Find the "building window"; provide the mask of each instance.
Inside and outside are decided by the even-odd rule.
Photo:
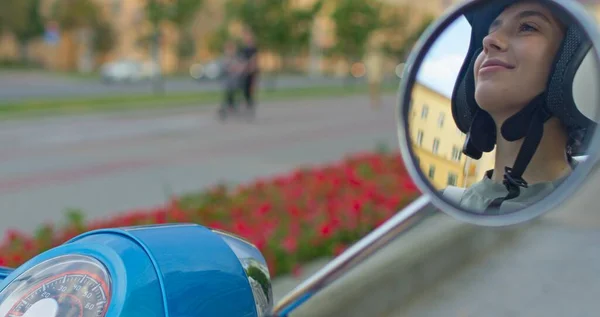
[[[443,127],[445,118],[445,113],[441,112],[438,118],[438,127]]]
[[[452,151],[452,160],[456,161],[460,161],[462,157],[462,154],[461,150],[457,146],[453,146]]]
[[[420,146],[422,146],[423,138],[423,132],[422,130],[418,130],[417,135],[417,144]]]
[[[428,109],[429,111],[428,105],[424,104],[421,113],[421,117],[422,119],[426,119],[428,115]]]
[[[439,144],[440,142],[438,138],[435,138],[433,142],[433,146],[432,151],[434,154],[437,154],[439,149]]]
[[[434,165],[430,165],[429,169],[428,176],[430,179],[433,179],[435,175],[435,167]]]
[[[457,175],[453,173],[449,173],[448,176],[447,184],[451,186],[456,186],[458,178],[458,176]]]

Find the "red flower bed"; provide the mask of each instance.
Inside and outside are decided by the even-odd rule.
[[[15,231],[7,232],[0,246],[0,265],[16,267],[28,259],[83,232],[100,228],[176,222],[192,222],[231,232],[246,238],[257,246],[267,259],[272,276],[297,271],[300,264],[320,257],[338,254],[348,245],[356,241],[382,223],[419,195],[398,154],[374,154],[368,153],[349,157],[336,164],[297,170],[290,174],[267,180],[260,179],[250,184],[231,188],[221,185],[202,193],[190,194],[174,199],[164,206],[148,210],[134,210],[107,220],[85,222],[82,212],[70,211],[68,224],[57,231],[52,225],[43,226],[32,236]]]

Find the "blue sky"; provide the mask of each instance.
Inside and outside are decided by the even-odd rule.
[[[451,96],[455,81],[469,46],[470,34],[471,28],[466,19],[462,17],[451,24],[440,36],[433,45],[427,54],[423,62],[417,75],[417,80],[426,85],[449,97]]]

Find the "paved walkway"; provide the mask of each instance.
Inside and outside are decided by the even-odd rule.
[[[410,307],[387,317],[406,316],[410,317],[457,316],[465,317],[476,316],[496,317],[505,316],[586,317],[600,316],[600,212],[597,201],[597,189],[600,184],[600,176],[596,170],[591,181],[576,192],[575,199],[554,212],[544,215],[541,222],[533,227],[513,244],[495,251],[491,255],[479,260],[429,291]]]

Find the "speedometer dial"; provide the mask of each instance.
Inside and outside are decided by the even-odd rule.
[[[17,302],[8,313],[8,316],[22,316],[35,304],[44,299],[50,299],[53,301],[44,301],[45,305],[56,305],[59,316],[88,317],[95,317],[104,315],[107,302],[107,287],[102,280],[97,277],[91,275],[87,272],[79,272],[75,271],[66,273],[43,281],[34,287]]]
[[[44,317],[101,317],[105,316],[110,300],[110,280],[107,272],[97,260],[81,256],[68,256],[54,259],[43,263],[31,269],[13,282],[0,296],[0,316],[7,317],[27,317],[31,316]]]

